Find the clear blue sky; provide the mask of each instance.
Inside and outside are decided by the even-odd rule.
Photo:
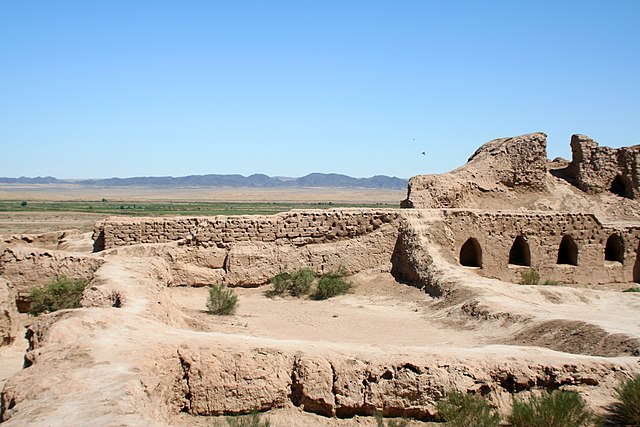
[[[62,178],[229,173],[301,176],[311,172],[335,172],[361,177],[383,174],[407,178],[416,174],[445,172],[463,164],[479,145],[494,138],[539,131],[548,133],[548,157],[570,157],[569,140],[572,133],[585,133],[606,146],[640,145],[640,1],[426,1],[377,1],[107,0],[1,0],[0,5],[0,176],[54,176]]]

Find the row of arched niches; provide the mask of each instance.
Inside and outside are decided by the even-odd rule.
[[[459,261],[461,265],[469,267],[482,267],[482,249],[477,239],[473,238],[469,238],[461,247],[459,257]],[[531,266],[531,254],[529,245],[526,239],[520,235],[515,238],[509,252],[508,264],[519,266]],[[578,246],[573,238],[566,234],[562,239],[557,251],[557,264],[572,265],[577,266],[579,251]],[[624,263],[625,249],[624,239],[619,234],[613,234],[608,237],[603,254],[605,261]],[[640,282],[640,274],[634,273],[634,281]]]

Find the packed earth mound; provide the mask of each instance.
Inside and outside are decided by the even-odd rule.
[[[617,384],[640,372],[640,293],[620,292],[640,280],[637,184],[630,150],[607,151],[578,135],[571,147],[583,153],[581,163],[546,160],[546,135],[539,133],[493,141],[480,148],[466,166],[443,176],[413,177],[404,206],[414,209],[360,209],[293,211],[276,215],[185,218],[107,218],[97,223],[93,235],[72,232],[6,237],[0,240],[0,327],[3,387],[1,420],[8,425],[212,425],[216,416],[265,412],[275,426],[377,425],[373,415],[412,418],[412,426],[436,421],[436,403],[452,390],[481,395],[502,412],[508,412],[514,396],[525,397],[556,389],[578,391],[593,409],[602,413],[613,401]],[[318,274],[341,272],[353,285],[351,292],[325,300],[268,295],[272,276],[306,267]],[[62,275],[89,280],[79,308],[29,316],[31,291]],[[221,284],[235,290],[240,304],[233,315],[213,316],[205,310],[210,285]],[[26,343],[20,339],[26,324]]]

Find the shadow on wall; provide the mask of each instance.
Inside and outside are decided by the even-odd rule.
[[[476,238],[469,238],[462,246],[460,251],[460,255],[459,259],[462,266],[475,267],[482,268],[482,250],[480,245]]]
[[[419,273],[416,267],[416,263],[412,260],[402,233],[398,235],[391,259],[392,266],[391,273],[395,280],[401,283],[421,289],[433,297],[437,298],[443,296],[443,292],[429,269],[425,268]]]
[[[573,265],[576,266],[578,265],[578,247],[573,238],[568,235],[564,235],[559,247],[557,260],[557,264]]]
[[[531,258],[529,245],[526,239],[522,236],[517,236],[510,250],[509,257],[509,264],[523,266],[531,266]]]
[[[626,176],[618,174],[614,179],[610,187],[610,192],[624,198],[633,199],[633,189],[631,180]]]
[[[624,253],[625,251],[623,238],[617,234],[612,234],[607,240],[605,248],[605,261],[611,261],[615,262],[624,263]]]

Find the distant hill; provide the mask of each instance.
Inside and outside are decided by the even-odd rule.
[[[85,186],[104,187],[138,186],[147,187],[246,187],[269,188],[323,187],[346,188],[406,189],[408,180],[380,175],[369,178],[354,178],[346,175],[335,174],[312,173],[301,178],[272,177],[262,174],[254,174],[247,177],[235,174],[227,175],[212,174],[177,177],[166,176],[162,177],[143,177],[73,180],[62,180],[52,177],[40,177],[0,178],[0,183],[9,184],[73,184]]]

